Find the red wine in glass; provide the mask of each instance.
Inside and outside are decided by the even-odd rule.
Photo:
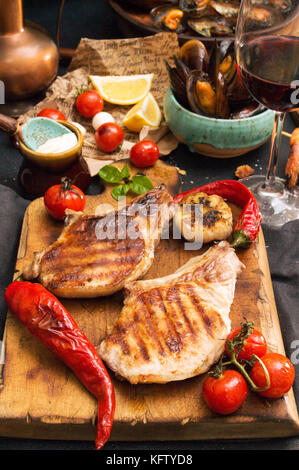
[[[299,107],[299,65],[299,38],[290,36],[263,36],[251,40],[241,47],[242,60],[239,64],[239,69],[243,80],[249,91],[256,99],[267,107],[276,111],[283,112],[291,111]]]
[[[299,108],[299,0],[242,0],[240,6],[236,29],[235,42],[236,55],[239,71],[245,85],[253,97],[267,108],[274,111],[274,122],[266,175],[252,175],[241,181],[251,190],[257,199],[263,218],[264,223],[278,227],[293,219],[299,218],[299,192],[295,192],[295,188],[289,188],[285,179],[276,177],[276,172],[283,125],[286,112],[292,111]]]

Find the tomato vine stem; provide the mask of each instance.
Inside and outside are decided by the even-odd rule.
[[[265,387],[257,387],[247,372],[244,365],[243,365],[237,360],[236,356],[235,351],[231,344],[228,344],[230,355],[231,360],[223,363],[222,362],[222,366],[230,365],[231,364],[235,366],[241,373],[249,384],[251,388],[254,392],[260,392],[269,389],[270,385],[270,378],[269,373],[266,367],[260,358],[254,354],[253,354],[251,358],[259,361],[264,371],[266,379],[266,383]]]

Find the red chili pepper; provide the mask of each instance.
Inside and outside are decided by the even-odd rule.
[[[179,203],[186,195],[193,194],[200,192],[204,192],[209,195],[216,194],[239,206],[243,209],[239,217],[233,230],[232,236],[233,240],[231,246],[238,248],[246,248],[255,240],[258,234],[262,218],[257,202],[250,190],[244,185],[238,181],[232,180],[221,180],[204,185],[182,193],[174,197],[174,202]]]
[[[109,376],[95,348],[81,331],[74,320],[55,296],[48,291],[41,285],[37,283],[15,281],[8,286],[5,292],[5,299],[9,309],[27,328],[34,336],[40,340],[70,368],[84,385],[98,400],[98,415],[97,432],[95,444],[96,449],[101,449],[108,439],[112,427],[115,404],[114,389]]]

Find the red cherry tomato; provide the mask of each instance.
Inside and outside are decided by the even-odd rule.
[[[248,389],[247,384],[243,376],[238,371],[228,369],[223,371],[222,375],[218,379],[208,375],[203,384],[203,396],[206,403],[211,410],[222,415],[227,415],[234,412],[242,405],[246,398]]]
[[[260,395],[269,398],[280,398],[289,391],[293,384],[295,376],[294,366],[289,359],[282,355],[277,353],[268,353],[261,358],[261,359],[269,373],[270,379],[270,388],[264,391],[258,392]],[[250,377],[258,387],[266,387],[266,379],[265,374],[261,365],[258,361],[256,361],[251,371]]]
[[[113,152],[122,144],[124,137],[124,133],[122,129],[117,123],[108,122],[103,124],[96,130],[95,134],[95,138],[98,148],[104,152],[109,153]]]
[[[158,160],[159,156],[159,149],[157,145],[152,141],[148,140],[144,140],[139,142],[132,147],[130,151],[130,159],[133,164],[137,167],[142,168],[146,167],[151,166]]]
[[[244,345],[242,349],[238,354],[237,359],[240,360],[250,360],[251,356],[254,354],[259,357],[261,357],[266,354],[267,350],[267,346],[265,338],[260,332],[255,329],[254,328],[252,332],[244,341]],[[238,327],[229,334],[227,338],[228,340],[232,341],[234,337],[240,333],[242,327]],[[226,343],[225,350],[228,356],[231,357]]]
[[[36,115],[39,117],[44,117],[56,120],[66,121],[66,118],[63,113],[56,109],[48,108],[46,108],[42,110]]]
[[[71,209],[75,211],[81,211],[84,209],[86,200],[85,201],[85,196],[81,189],[71,184],[70,180],[67,178],[63,178],[61,184],[56,185],[52,186],[45,192],[44,199],[44,203],[47,210],[51,216],[57,220],[63,220],[65,216],[65,209]]]
[[[104,103],[102,98],[96,90],[87,90],[79,95],[76,100],[76,108],[81,115],[87,118],[92,118],[96,113],[103,111]]]

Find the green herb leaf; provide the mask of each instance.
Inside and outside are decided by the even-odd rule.
[[[128,164],[127,164],[122,168],[121,172],[123,179],[131,177],[130,176],[130,170]]]
[[[80,95],[86,91],[90,90],[88,89],[90,88],[82,86],[80,87],[76,87],[76,92],[75,96],[76,98]]]
[[[111,165],[105,165],[99,172],[99,176],[105,181],[109,183],[120,183],[123,179],[123,175],[121,171],[117,168]]]
[[[227,340],[227,344],[230,352],[234,351],[237,357],[244,345],[244,341],[250,336],[254,328],[254,322],[245,320],[242,324],[241,322],[241,327],[240,332],[236,335],[234,337],[232,341]]]
[[[134,192],[138,194],[143,194],[148,191],[152,189],[153,189],[153,185],[151,181],[146,176],[140,175],[134,175],[132,178],[132,183],[130,183],[130,189]]]
[[[119,200],[126,196],[130,188],[130,185],[128,184],[122,184],[113,188],[112,193],[113,198],[117,200]]]

